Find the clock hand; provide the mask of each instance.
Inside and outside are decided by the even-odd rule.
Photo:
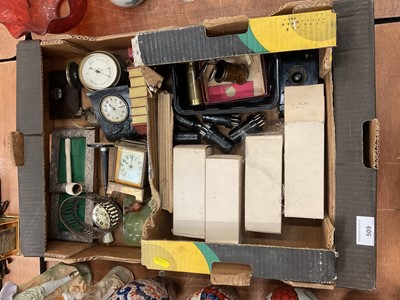
[[[100,74],[104,76],[106,76],[110,78],[111,78],[111,76],[102,72],[101,72],[97,70],[96,69],[96,74]]]
[[[108,68],[99,69],[98,71],[100,72],[106,70],[110,70],[110,67],[106,67]]]
[[[104,70],[105,69],[97,70],[99,69],[95,69],[91,67],[88,68],[92,70],[97,74],[100,74],[108,77],[111,78],[111,76],[102,72],[100,72]]]

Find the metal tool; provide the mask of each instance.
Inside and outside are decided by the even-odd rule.
[[[248,67],[244,64],[233,63],[229,63],[224,60],[219,60],[216,64],[211,76],[215,81],[219,83],[224,82],[231,82],[239,84],[244,84],[247,80],[249,75],[249,71]]]
[[[220,115],[203,115],[202,118],[203,122],[208,123],[210,123],[216,125],[222,125],[226,127],[227,128],[231,128],[235,127],[239,125],[241,121],[240,114],[226,114],[228,115],[222,114],[218,114]]]
[[[174,144],[199,144],[200,142],[200,136],[198,131],[175,131],[173,137]]]
[[[174,119],[176,124],[181,126],[185,128],[190,130],[194,130],[199,131],[201,126],[194,118],[187,116],[185,116],[185,117],[179,114],[175,113],[174,115]]]
[[[88,147],[91,147],[96,149],[100,149],[101,157],[101,169],[103,186],[106,194],[107,191],[109,167],[108,169],[109,163],[109,148],[114,147],[114,144],[110,143],[90,143],[92,144],[87,144]]]
[[[232,150],[235,145],[235,143],[230,139],[221,133],[216,126],[211,126],[206,124],[204,125],[200,125],[200,131],[199,131],[204,140],[208,142],[212,143],[215,145],[225,153],[229,153]]]
[[[258,114],[254,115],[252,114],[243,122],[229,132],[229,136],[232,141],[236,143],[240,142],[244,136],[250,133],[254,133],[258,131],[265,123],[265,119],[262,115]]]

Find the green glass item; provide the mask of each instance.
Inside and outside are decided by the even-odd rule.
[[[85,221],[86,203],[84,200],[84,198],[86,194],[82,194],[79,196],[81,196],[83,200],[77,201],[77,215],[79,219],[83,222]],[[63,201],[71,196],[65,193],[60,193],[59,198],[59,207]],[[65,225],[64,225],[60,219],[58,221],[58,230],[61,231],[69,231]]]
[[[147,219],[150,215],[152,210],[149,205],[145,203],[140,211],[134,211],[129,207],[132,207],[135,202],[135,196],[126,196],[123,202],[124,211],[123,220],[123,240],[125,244],[131,246],[140,247],[142,234],[143,226]]]

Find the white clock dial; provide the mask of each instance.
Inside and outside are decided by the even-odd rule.
[[[96,51],[91,53],[83,58],[80,64],[79,69],[79,77],[82,84],[87,88],[91,90],[98,90],[114,86],[118,83],[121,75],[121,69],[120,65],[118,61],[112,54],[105,52],[100,51]]]
[[[107,95],[101,100],[100,105],[100,110],[101,114],[107,121],[111,123],[118,124],[124,122],[128,118],[129,114],[129,108],[127,104],[122,97],[115,95]]]
[[[106,230],[110,228],[111,226],[111,219],[105,208],[102,205],[98,204],[93,208],[92,214],[92,218],[95,225],[101,229]]]
[[[118,182],[127,184],[135,186],[142,186],[146,172],[145,168],[146,164],[146,153],[142,151],[138,151],[127,149],[119,149],[118,157],[117,170],[115,178]]]

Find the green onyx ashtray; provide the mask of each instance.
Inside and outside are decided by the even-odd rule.
[[[150,207],[147,203],[140,203],[136,201],[134,196],[128,195],[123,201],[124,212],[123,217],[123,240],[126,245],[131,246],[140,247],[143,229],[143,226],[147,219],[150,215],[152,211]]]

